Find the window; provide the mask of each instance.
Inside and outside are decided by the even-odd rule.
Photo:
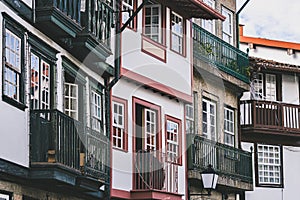
[[[224,22],[223,23],[223,40],[231,44],[233,44],[233,15],[232,11],[231,11],[224,7],[222,7],[222,16],[223,14],[226,18]]]
[[[184,48],[184,26],[185,28],[183,18],[179,15],[172,11],[171,16],[171,31],[172,35],[171,38],[172,40],[171,45],[171,49],[181,54],[183,54]]]
[[[276,87],[277,89],[276,81],[276,75],[272,74],[267,74],[257,73],[253,80],[251,84],[252,88],[251,89],[252,97],[255,99],[262,99],[271,101],[275,101],[277,100],[277,96]]]
[[[202,105],[202,126],[203,136],[208,139],[213,140],[217,139],[216,138],[216,105],[214,102],[204,99],[203,98]]]
[[[188,104],[185,106],[186,114],[186,134],[195,134],[194,131],[194,107],[192,105]]]
[[[113,101],[112,103],[113,123],[113,147],[120,149],[126,150],[125,132],[125,104],[120,102]]]
[[[279,146],[258,144],[257,147],[257,152],[258,178],[258,184],[263,185],[276,185],[280,186],[282,183],[282,166],[281,147]]]
[[[252,85],[251,90],[252,88],[252,92],[251,92],[255,100],[256,99],[263,99],[263,75],[262,73],[258,73],[257,73],[255,78],[254,76],[254,79],[251,84]]]
[[[78,85],[76,84],[66,82],[64,85],[65,89],[64,96],[65,94],[65,112],[66,114],[74,119],[78,120]]]
[[[225,108],[224,111],[224,142],[226,145],[233,146],[235,145],[235,139],[234,116],[234,110],[227,108]]]
[[[92,89],[91,100],[91,119],[92,129],[98,131],[98,132],[102,132],[102,124],[101,126],[102,118],[102,95],[97,92],[93,90]]]
[[[0,192],[0,200],[10,200],[11,199],[9,194],[5,194]]]
[[[142,151],[146,151],[148,152],[152,151],[161,150],[161,136],[160,119],[160,107],[156,105],[137,98],[133,98],[134,104],[133,111],[134,109],[134,117],[133,119],[135,123],[134,130],[134,148],[136,152]]]
[[[271,74],[266,74],[266,100],[275,101],[276,99],[276,76]]]
[[[134,13],[135,0],[123,0],[122,3],[122,23],[125,24],[128,19],[129,19],[131,15],[132,17],[133,11]],[[136,28],[134,27],[135,25],[135,19],[133,19],[128,26],[128,27],[132,28]]]
[[[40,57],[36,54],[32,52],[31,55],[31,92],[30,90],[31,96],[31,109],[50,109],[50,64],[46,62]]]
[[[202,27],[206,30],[213,34],[215,34],[215,21],[213,20],[204,20],[203,18],[202,23]],[[212,8],[215,9],[215,0],[203,0],[204,4],[205,3]]]
[[[161,9],[161,5],[157,4],[152,3],[154,2],[149,2],[146,6],[145,4],[144,10],[145,14],[144,15],[144,34],[153,40],[159,43],[163,43],[162,36],[162,26],[161,22],[162,18]]]
[[[145,149],[148,150],[156,150],[156,133],[157,129],[156,124],[156,112],[150,109],[146,109],[144,110],[145,112],[144,124],[145,136]]]
[[[5,41],[4,50],[4,57],[5,57],[3,73],[4,73],[3,79],[3,94],[11,99],[20,103],[24,103],[24,99],[22,95],[23,91],[22,68],[22,57],[21,53],[22,45],[22,41],[20,36],[18,36],[10,30],[6,28],[5,31],[5,38],[4,43]]]
[[[181,160],[180,162],[181,140],[181,134],[180,127],[181,125],[180,120],[167,116],[166,121],[166,148],[167,158],[169,162],[180,164]]]

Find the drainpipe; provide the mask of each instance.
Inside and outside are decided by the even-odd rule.
[[[106,131],[108,138],[109,143],[111,140],[111,131],[112,127],[111,118],[112,115],[111,110],[111,90],[113,86],[117,83],[120,78],[121,56],[121,34],[132,20],[134,19],[148,1],[149,0],[144,0],[141,5],[137,8],[137,10],[133,12],[132,16],[124,23],[122,27],[121,28],[121,23],[120,21],[122,12],[128,12],[126,11],[122,11],[121,8],[121,0],[115,0],[115,9],[114,13],[116,14],[115,32],[115,36],[114,63],[114,69],[115,71],[113,80],[109,81],[109,79],[105,79],[105,98],[106,106],[105,110]],[[108,179],[109,187],[108,185],[106,190],[105,188],[106,194],[106,198],[104,199],[110,199],[112,186],[111,181],[112,170],[111,166],[112,162],[111,163],[112,157],[112,151],[111,144],[108,146],[110,147],[108,151],[108,156],[110,159],[107,168],[108,172],[110,175]]]
[[[251,0],[246,0],[246,1],[238,11],[236,14],[236,28],[237,40],[236,38],[237,44],[237,48],[239,48],[239,15],[240,13],[245,7],[249,2]]]

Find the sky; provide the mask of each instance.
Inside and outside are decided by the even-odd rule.
[[[244,35],[285,41],[300,43],[300,0],[251,0],[246,6],[240,13],[240,24],[244,24]],[[246,0],[237,0],[237,11],[241,7]]]

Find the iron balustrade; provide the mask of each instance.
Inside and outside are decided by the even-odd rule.
[[[269,101],[259,100],[248,100],[246,101],[241,101],[240,105],[241,115],[241,123],[242,127],[265,128],[280,130],[290,131],[294,131],[299,132],[300,122],[299,113],[300,115],[300,106],[298,105],[289,104]]]
[[[135,190],[157,190],[169,192],[174,193],[178,193],[178,165],[168,161],[172,160],[168,154],[158,151],[150,151],[148,152],[144,151],[140,151],[134,154],[135,172]]]
[[[234,178],[239,179],[245,182],[252,183],[252,157],[251,153],[233,147],[209,140],[204,138],[199,135],[188,135],[189,140],[191,145],[188,151],[188,166],[190,170],[197,170],[202,171],[206,169],[209,164],[211,164],[214,170],[220,175],[228,176]]]
[[[108,176],[109,150],[109,142],[107,137],[101,133],[85,127],[83,123],[76,120],[57,110],[31,110],[30,127],[31,136],[30,140],[31,148],[31,164],[38,163],[56,163],[79,171],[88,176],[106,181],[108,180]]]
[[[212,63],[219,69],[245,82],[249,83],[249,62],[248,55],[235,47],[226,42],[199,26],[193,23],[193,50],[194,58],[206,61]]]

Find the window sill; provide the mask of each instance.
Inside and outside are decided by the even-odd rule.
[[[2,100],[7,103],[23,111],[28,107],[26,105],[15,100],[5,95],[2,95]]]
[[[256,184],[256,187],[271,188],[284,188],[282,184]]]
[[[180,53],[176,51],[171,48],[170,47],[170,51],[174,53],[183,57],[184,58],[186,58],[186,55],[185,51],[182,53]]]
[[[112,149],[118,151],[125,152],[123,153],[128,153],[128,150],[122,149],[117,147],[113,147]]]

